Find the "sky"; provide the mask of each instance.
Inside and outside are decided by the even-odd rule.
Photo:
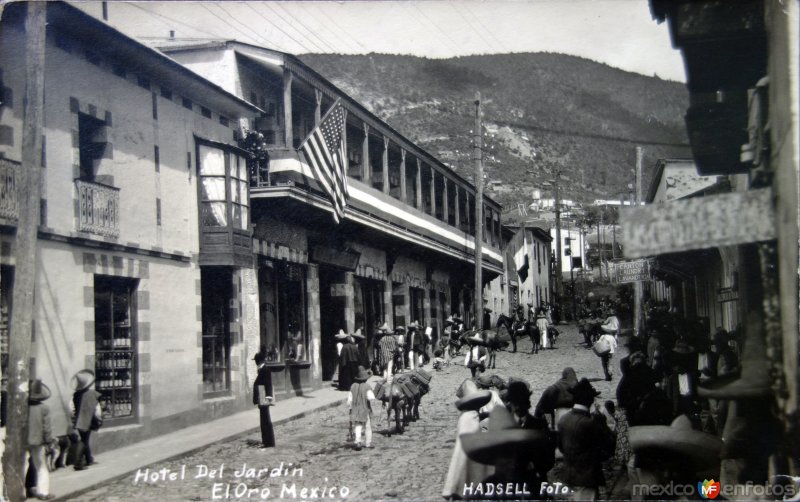
[[[413,55],[440,58],[464,55],[518,52],[556,52],[584,57],[626,70],[685,83],[683,63],[679,52],[672,48],[667,26],[652,19],[647,0],[481,0],[329,1],[234,2],[132,2],[116,1],[108,3],[109,23],[126,34],[141,38],[166,37],[174,30],[176,38],[213,38],[234,39],[295,54],[314,53],[364,54],[371,52]],[[81,2],[75,5],[101,18],[101,2]]]

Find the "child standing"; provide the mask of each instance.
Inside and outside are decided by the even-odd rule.
[[[368,376],[364,366],[359,366],[348,396],[348,406],[350,410],[350,421],[355,427],[355,450],[362,450],[361,435],[363,427],[365,430],[365,448],[373,448],[372,441],[371,416],[371,401],[375,400],[375,396],[371,387],[367,382]]]

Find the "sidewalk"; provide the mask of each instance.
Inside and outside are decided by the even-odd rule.
[[[138,469],[190,454],[210,444],[227,441],[239,436],[259,431],[259,410],[255,408],[139,442],[135,444],[95,455],[96,464],[83,471],[76,471],[70,466],[51,473],[50,483],[54,493],[60,501],[76,496],[104,483],[118,479],[134,472]],[[347,398],[347,393],[338,391],[330,387],[324,387],[307,395],[291,398],[277,402],[271,411],[273,426],[299,418],[314,412],[343,403]]]

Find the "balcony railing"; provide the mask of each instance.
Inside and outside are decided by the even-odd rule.
[[[19,215],[17,188],[17,175],[20,165],[7,159],[0,159],[0,218],[12,220],[17,220]]]
[[[79,179],[75,181],[79,199],[79,212],[78,231],[86,232],[115,238],[119,236],[119,190],[120,189]]]

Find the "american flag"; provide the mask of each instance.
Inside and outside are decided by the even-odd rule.
[[[300,148],[304,153],[308,163],[312,167],[316,179],[332,201],[334,211],[333,216],[337,225],[343,217],[348,194],[347,179],[345,171],[345,161],[346,157],[343,133],[345,124],[346,111],[337,100],[302,144]]]

